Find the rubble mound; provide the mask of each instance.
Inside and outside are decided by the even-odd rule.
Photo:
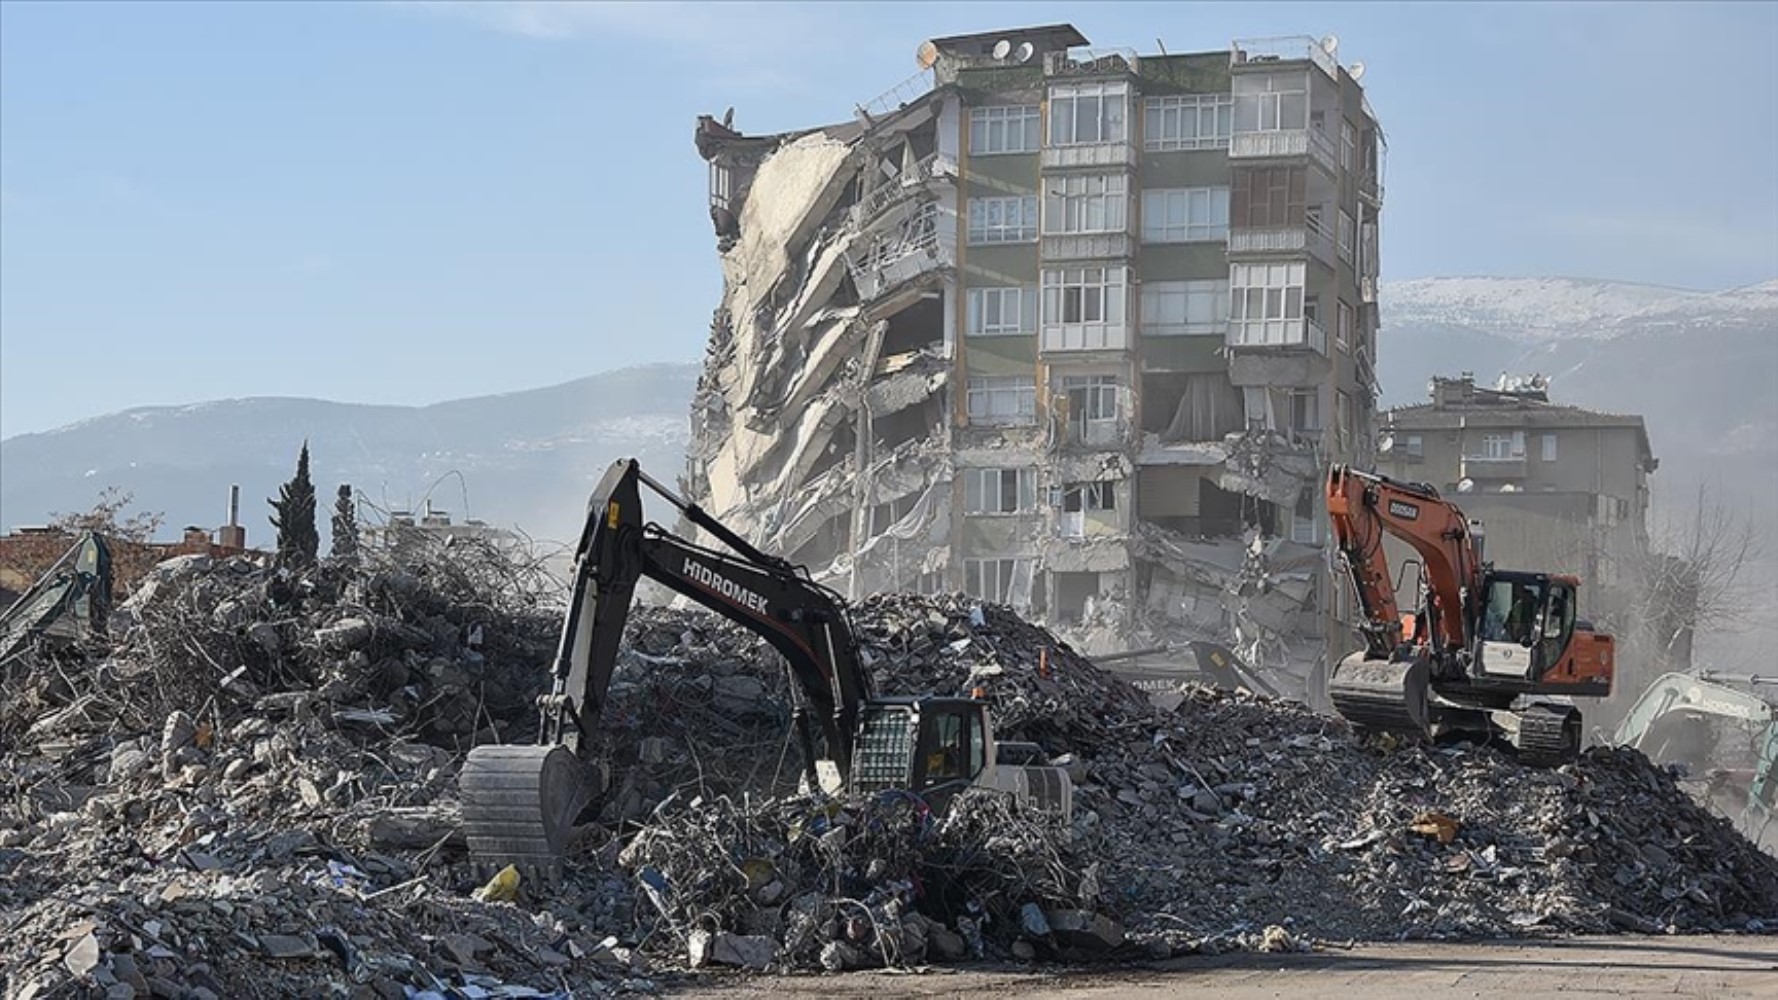
[[[954,597],[877,596],[853,609],[860,651],[883,693],[981,694],[991,703],[1000,739],[1035,742],[1078,784],[1072,824],[1025,811],[990,793],[965,793],[942,813],[908,793],[835,799],[803,795],[785,666],[754,635],[710,614],[637,608],[600,732],[616,781],[560,885],[494,880],[469,865],[457,826],[456,773],[468,746],[530,739],[560,620],[553,589],[510,555],[445,549],[397,563],[286,574],[238,561],[174,561],[120,608],[108,647],[88,659],[24,659],[0,676],[0,955],[7,996],[519,996],[644,990],[688,963],[835,969],[964,958],[1129,958],[1233,947],[1296,948],[1324,939],[1770,929],[1778,924],[1778,867],[1634,751],[1595,750],[1559,770],[1528,770],[1492,748],[1360,745],[1342,725],[1295,704],[1191,687],[1171,713],[1009,610]]]

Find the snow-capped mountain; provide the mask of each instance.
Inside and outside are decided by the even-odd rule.
[[[52,512],[87,510],[108,485],[133,492],[139,509],[166,512],[165,536],[188,524],[212,528],[224,521],[229,484],[242,486],[242,516],[251,545],[270,540],[266,501],[291,474],[300,444],[307,438],[323,521],[338,484],[351,483],[360,498],[383,509],[415,509],[426,498],[459,520],[469,516],[555,540],[571,540],[578,531],[590,487],[613,459],[633,454],[668,482],[681,471],[688,434],[688,409],[698,367],[689,363],[647,366],[605,373],[546,388],[445,402],[425,407],[372,406],[290,398],[250,398],[132,409],[0,442],[0,529],[45,522]]]
[[[1721,292],[1701,292],[1655,286],[1582,279],[1463,277],[1384,282],[1381,293],[1386,326],[1451,326],[1481,330],[1518,341],[1561,339],[1608,339],[1659,323],[1680,327],[1717,326],[1756,320],[1778,323],[1778,280]]]

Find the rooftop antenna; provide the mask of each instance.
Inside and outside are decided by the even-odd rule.
[[[1005,61],[1013,50],[1013,45],[1009,40],[1001,39],[994,44],[992,51],[992,57],[996,60]]]
[[[1349,74],[1352,80],[1356,82],[1362,79],[1366,69],[1365,64],[1361,61],[1355,61],[1349,69]]]
[[[1167,54],[1163,41],[1158,36],[1156,39],[1157,47],[1161,55],[1165,57]]]

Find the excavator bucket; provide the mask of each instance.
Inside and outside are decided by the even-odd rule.
[[[1328,695],[1337,713],[1358,730],[1384,732],[1407,736],[1423,736],[1429,733],[1430,665],[1423,659],[1404,661],[1367,659],[1362,651],[1347,657],[1339,663],[1328,683]]]
[[[603,790],[603,772],[584,763],[564,746],[492,745],[474,748],[469,754],[459,776],[465,833],[472,858],[477,865],[492,869],[509,864],[536,877],[553,879],[557,874],[578,814]]]

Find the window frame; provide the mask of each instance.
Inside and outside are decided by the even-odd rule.
[[[1544,432],[1541,435],[1540,450],[1541,462],[1558,462],[1558,435],[1554,432]]]
[[[1046,179],[1042,203],[1041,232],[1045,235],[1067,235],[1129,232],[1129,177],[1122,173],[1102,174],[1066,174]],[[1099,222],[1096,226],[1090,224],[1096,208]],[[1059,192],[1055,187],[1056,183],[1062,185]]]
[[[1124,81],[1111,82],[1058,84],[1051,87],[1048,94],[1049,106],[1045,130],[1046,145],[1054,148],[1101,145],[1129,141],[1129,84]],[[1084,119],[1079,113],[1083,104],[1091,104],[1094,108],[1092,136],[1083,138],[1085,131],[1080,127]],[[1107,115],[1107,108],[1116,108],[1116,115]],[[1068,134],[1064,137],[1058,134],[1064,131]]]
[[[1016,516],[1031,513],[1037,509],[1036,488],[1036,471],[1034,467],[964,468],[964,514],[972,516]],[[1007,506],[1009,478],[1011,487],[1010,507]]]
[[[974,156],[1018,155],[1039,152],[1042,140],[1042,115],[1038,105],[985,105],[969,108],[969,155]],[[1012,133],[1015,123],[1022,134],[1022,144],[1016,147],[1006,140]],[[990,141],[997,125],[1003,148],[991,148],[994,144]]]
[[[1167,95],[1148,97],[1144,101],[1144,149],[1150,152],[1162,152],[1225,148],[1230,145],[1233,128],[1233,93],[1215,94]],[[1169,115],[1177,126],[1169,136],[1167,126]],[[1206,136],[1203,127],[1207,116],[1210,123],[1210,134]],[[1184,125],[1188,120],[1191,124],[1191,134],[1187,137]]]
[[[1011,375],[1007,376],[969,376],[966,385],[966,416],[970,426],[1030,426],[1036,423],[1036,389],[1034,376]],[[992,403],[1003,398],[1008,394],[1014,395],[1011,414],[999,412]],[[977,399],[984,403],[978,412]]]
[[[1009,604],[1013,586],[1020,572],[1020,563],[1030,561],[1017,557],[964,558],[964,592],[978,600],[1001,604]],[[992,567],[996,585],[990,594],[984,586],[989,567]]]
[[[1124,265],[1085,265],[1043,269],[1041,279],[1040,325],[1045,328],[1091,324],[1120,325],[1127,322],[1126,300],[1129,284],[1128,268]],[[1097,316],[1089,316],[1089,304],[1097,303]],[[1076,318],[1068,318],[1070,304],[1075,307]],[[1075,292],[1071,301],[1070,290]]]
[[[967,202],[967,245],[979,246],[1033,243],[1039,238],[1038,197],[1033,195],[970,197]],[[1019,217],[1016,223],[1010,220],[1007,209],[1017,206]],[[992,220],[995,215],[999,216],[999,222]]]
[[[1296,343],[1300,338],[1299,327],[1305,320],[1304,306],[1307,284],[1307,261],[1297,261],[1243,262],[1230,264],[1230,330],[1236,344]],[[1257,340],[1248,336],[1249,331],[1258,331]],[[1263,283],[1252,283],[1256,275]]]
[[[1039,322],[1039,289],[1035,286],[979,286],[967,289],[965,335],[974,337],[1034,335]],[[1018,317],[1009,325],[1005,320],[1009,298]],[[987,322],[991,301],[1000,318],[998,322],[991,324]]]
[[[1146,188],[1142,190],[1141,241],[1145,244],[1158,244],[1204,242],[1222,242],[1228,239],[1230,224],[1231,188],[1225,184],[1182,188]],[[1194,214],[1199,215],[1199,220],[1194,222]]]
[[[1349,264],[1353,262],[1354,247],[1356,240],[1356,228],[1353,216],[1343,208],[1339,210],[1337,239],[1338,253],[1341,260]]]
[[[1144,281],[1139,292],[1139,317],[1142,333],[1147,336],[1225,335],[1228,328],[1229,316],[1230,284],[1226,279],[1188,279],[1175,281]],[[1179,306],[1177,321],[1170,310],[1163,318],[1163,307],[1169,307],[1175,299]],[[1208,319],[1201,308],[1208,299]],[[1199,310],[1194,317],[1194,303]]]

